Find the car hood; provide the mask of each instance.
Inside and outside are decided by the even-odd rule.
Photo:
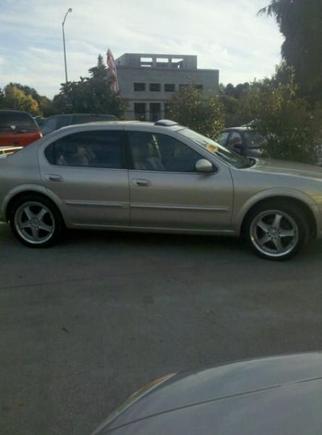
[[[152,424],[163,426],[174,420],[178,421],[177,434],[186,433],[193,433],[186,427],[184,432],[179,431],[179,426],[186,425],[189,419],[189,427],[196,429],[196,424],[200,424],[200,415],[205,412],[205,418],[217,418],[216,423],[211,426],[213,432],[201,431],[194,433],[248,434],[247,430],[243,431],[239,425],[241,416],[245,415],[246,409],[256,415],[256,402],[261,414],[261,421],[265,420],[263,413],[267,412],[266,421],[272,421],[272,413],[275,404],[287,414],[287,410],[293,411],[293,400],[295,408],[299,407],[303,409],[304,404],[295,401],[295,397],[299,398],[303,396],[310,416],[305,416],[312,418],[312,404],[308,401],[313,400],[319,403],[317,417],[322,426],[322,416],[320,411],[322,404],[322,354],[314,353],[268,358],[239,362],[185,375],[181,374],[171,378],[150,392],[137,399],[113,420],[109,420],[106,427],[101,426],[101,431],[94,433],[103,434],[121,427],[133,426],[143,428],[146,421],[149,428],[148,432],[134,429],[133,433],[159,433]],[[220,418],[223,412],[231,415],[232,420],[225,431],[215,430],[223,427]],[[127,434],[132,432],[116,430],[115,434]],[[228,430],[232,428],[240,429],[236,432]],[[272,431],[257,433],[280,433]],[[169,431],[160,433],[172,433],[170,426]],[[301,419],[305,418],[302,412]],[[163,423],[159,422],[162,416]],[[266,428],[271,428],[269,423]],[[305,431],[310,434],[315,432]],[[276,409],[276,415],[280,412]],[[305,394],[301,395],[304,390]]]
[[[265,173],[285,175],[292,176],[299,176],[309,178],[318,179],[322,179],[322,168],[318,166],[293,162],[279,160],[257,159],[255,165],[250,168],[253,171]]]

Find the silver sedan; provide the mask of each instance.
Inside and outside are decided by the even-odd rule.
[[[12,155],[0,157],[0,219],[10,223],[13,232],[20,241],[30,247],[47,247],[58,241],[64,228],[77,228],[200,234],[218,234],[244,237],[257,254],[265,258],[280,260],[291,257],[309,240],[322,236],[322,170],[317,167],[300,164],[244,158],[229,151],[210,139],[170,121],[159,121],[155,124],[138,122],[102,122],[85,124],[62,128]]]

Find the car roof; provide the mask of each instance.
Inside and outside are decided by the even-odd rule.
[[[64,131],[65,132],[69,131],[72,132],[92,130],[98,127],[107,127],[107,129],[111,129],[115,128],[120,129],[125,128],[131,130],[141,129],[144,130],[150,130],[168,131],[170,130],[175,131],[179,130],[183,128],[181,125],[174,123],[170,125],[165,125],[157,123],[141,121],[95,121],[78,124],[68,125],[54,131],[52,134]]]
[[[2,113],[19,114],[23,114],[31,117],[32,119],[32,115],[29,113],[25,111],[14,110],[8,109],[0,109],[0,116]]]
[[[237,431],[244,410],[266,423],[267,429],[256,433],[275,434],[283,433],[273,431],[271,414],[281,416],[283,424],[287,424],[279,410],[280,408],[288,415],[293,411],[296,404],[305,407],[305,411],[291,423],[296,427],[296,420],[301,418],[308,423],[313,416],[322,426],[322,416],[319,408],[318,413],[311,412],[313,404],[317,401],[321,404],[322,396],[322,353],[307,353],[302,354],[272,357],[234,363],[188,374],[180,374],[168,380],[157,388],[138,399],[127,409],[110,422],[109,429],[114,429],[140,421],[153,422],[154,418],[157,426],[162,427],[167,421],[178,422],[177,435],[188,433],[179,430],[183,423],[182,418],[182,410],[186,409],[193,420],[192,424],[199,424],[198,414],[205,406],[205,416],[212,430],[217,426],[213,424],[213,415],[220,419],[223,412],[234,417],[226,428],[235,430],[217,431],[223,434],[246,434],[255,432],[247,432],[247,425]],[[276,405],[266,409],[266,405],[271,399]],[[151,433],[158,434],[163,431],[153,430],[150,426]],[[299,401],[294,404],[294,391]],[[236,399],[242,400],[240,409]],[[160,415],[166,416],[160,423],[159,419]],[[309,430],[305,434],[317,433]],[[206,434],[215,432],[204,431]],[[308,397],[311,391],[312,397]],[[218,420],[218,428],[221,428]]]
[[[230,131],[235,130],[243,132],[246,131],[250,130],[250,127],[248,126],[240,126],[238,127],[229,127],[224,129],[224,131]]]

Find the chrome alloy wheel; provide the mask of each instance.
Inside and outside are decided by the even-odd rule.
[[[30,201],[22,204],[16,211],[14,218],[15,229],[22,239],[31,244],[38,245],[48,242],[55,232],[55,219],[53,214],[48,207],[40,202],[34,201]]]
[[[267,210],[258,214],[251,223],[250,230],[250,235],[252,243],[259,252],[267,256],[276,257],[280,257],[285,256],[292,252],[296,247],[299,241],[299,229],[295,220],[288,214],[279,210]]]

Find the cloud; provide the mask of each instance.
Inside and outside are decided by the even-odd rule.
[[[71,0],[67,3],[63,0],[50,1],[46,0],[2,0],[2,12],[0,18],[0,39],[5,42],[0,49],[0,87],[10,81],[18,81],[36,88],[42,93],[51,96],[58,92],[60,84],[64,79],[64,69],[62,49],[61,22],[67,8],[72,6],[73,12],[66,20],[66,32],[69,73],[70,79],[76,80],[81,76],[86,76],[89,68],[96,63],[97,55],[106,52],[107,47],[111,48],[116,57],[126,52],[137,52],[191,54],[198,54],[199,68],[220,68],[220,80],[225,83],[232,82],[237,83],[265,77],[273,73],[275,66],[280,60],[280,47],[282,39],[274,21],[268,17],[256,15],[258,10],[268,2],[264,0],[171,0],[158,1],[154,0],[120,0],[114,3],[103,0]]]

